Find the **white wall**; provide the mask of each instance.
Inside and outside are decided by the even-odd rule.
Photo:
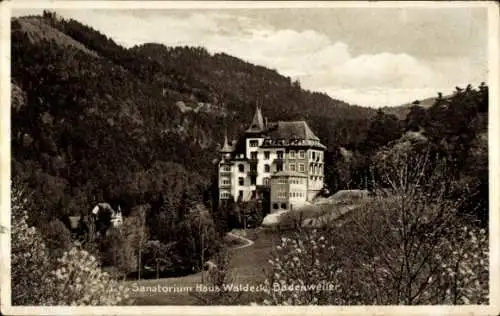
[[[258,153],[259,161],[257,167],[258,174],[257,179],[257,185],[263,185],[264,183],[264,178],[267,178],[266,177],[270,179],[271,175],[275,172],[273,168],[273,161],[277,158],[277,154],[276,153],[277,149],[273,148],[260,148]],[[264,159],[265,155],[264,152],[269,150],[270,154],[270,156],[268,160]],[[270,172],[266,173],[265,170],[265,164],[269,164],[270,168]]]

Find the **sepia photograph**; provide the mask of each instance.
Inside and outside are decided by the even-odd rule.
[[[491,2],[309,2],[61,1],[41,2],[7,1],[1,5],[1,187],[1,313],[11,315],[110,313],[114,314],[331,313],[417,313],[498,315],[498,258],[498,162],[498,4]]]

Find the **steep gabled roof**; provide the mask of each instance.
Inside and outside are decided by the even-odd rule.
[[[269,137],[273,139],[278,139],[289,140],[293,139],[314,140],[319,141],[319,138],[314,134],[305,121],[277,121],[279,122],[270,123],[269,133]]]

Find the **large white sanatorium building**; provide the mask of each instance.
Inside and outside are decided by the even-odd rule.
[[[239,140],[229,143],[226,135],[221,153],[221,159],[218,166],[219,170],[219,195],[220,200],[234,199],[234,201],[248,201],[259,198],[259,188],[270,188],[271,213],[278,210],[291,209],[313,199],[323,187],[324,179],[324,152],[326,148],[311,130],[305,121],[286,121],[268,122],[263,118],[260,108],[257,108],[251,124]]]

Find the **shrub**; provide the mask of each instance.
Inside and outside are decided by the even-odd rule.
[[[23,198],[17,191],[12,196],[11,259],[11,293],[13,305],[29,305],[56,304],[52,297],[53,289],[53,284],[51,281],[51,272],[52,266],[49,257],[49,251],[43,241],[41,236],[34,227],[30,227],[27,222],[27,212],[22,208]]]
[[[112,305],[122,302],[127,303],[128,289],[121,286],[106,273],[102,272],[95,258],[83,250],[72,249],[54,262],[50,260],[48,250],[40,234],[35,227],[30,227],[27,222],[28,215],[24,205],[26,201],[20,192],[13,188],[12,201],[12,248],[11,257],[12,305]]]
[[[111,278],[109,274],[101,271],[96,260],[85,251],[74,248],[71,251],[64,253],[63,257],[57,260],[59,264],[57,269],[51,272],[51,276],[54,281],[54,292],[52,298],[56,305],[116,305],[124,300],[128,299],[128,289],[121,285],[115,280]]]
[[[265,282],[267,298],[262,303],[272,305],[296,305],[325,304],[332,305],[345,303],[339,294],[340,287],[337,279],[342,270],[338,262],[329,259],[335,254],[335,247],[315,230],[309,231],[303,230],[292,237],[281,237],[281,243],[276,248],[276,255],[268,261],[272,267],[271,272]],[[298,289],[290,291],[290,287],[297,287]]]

